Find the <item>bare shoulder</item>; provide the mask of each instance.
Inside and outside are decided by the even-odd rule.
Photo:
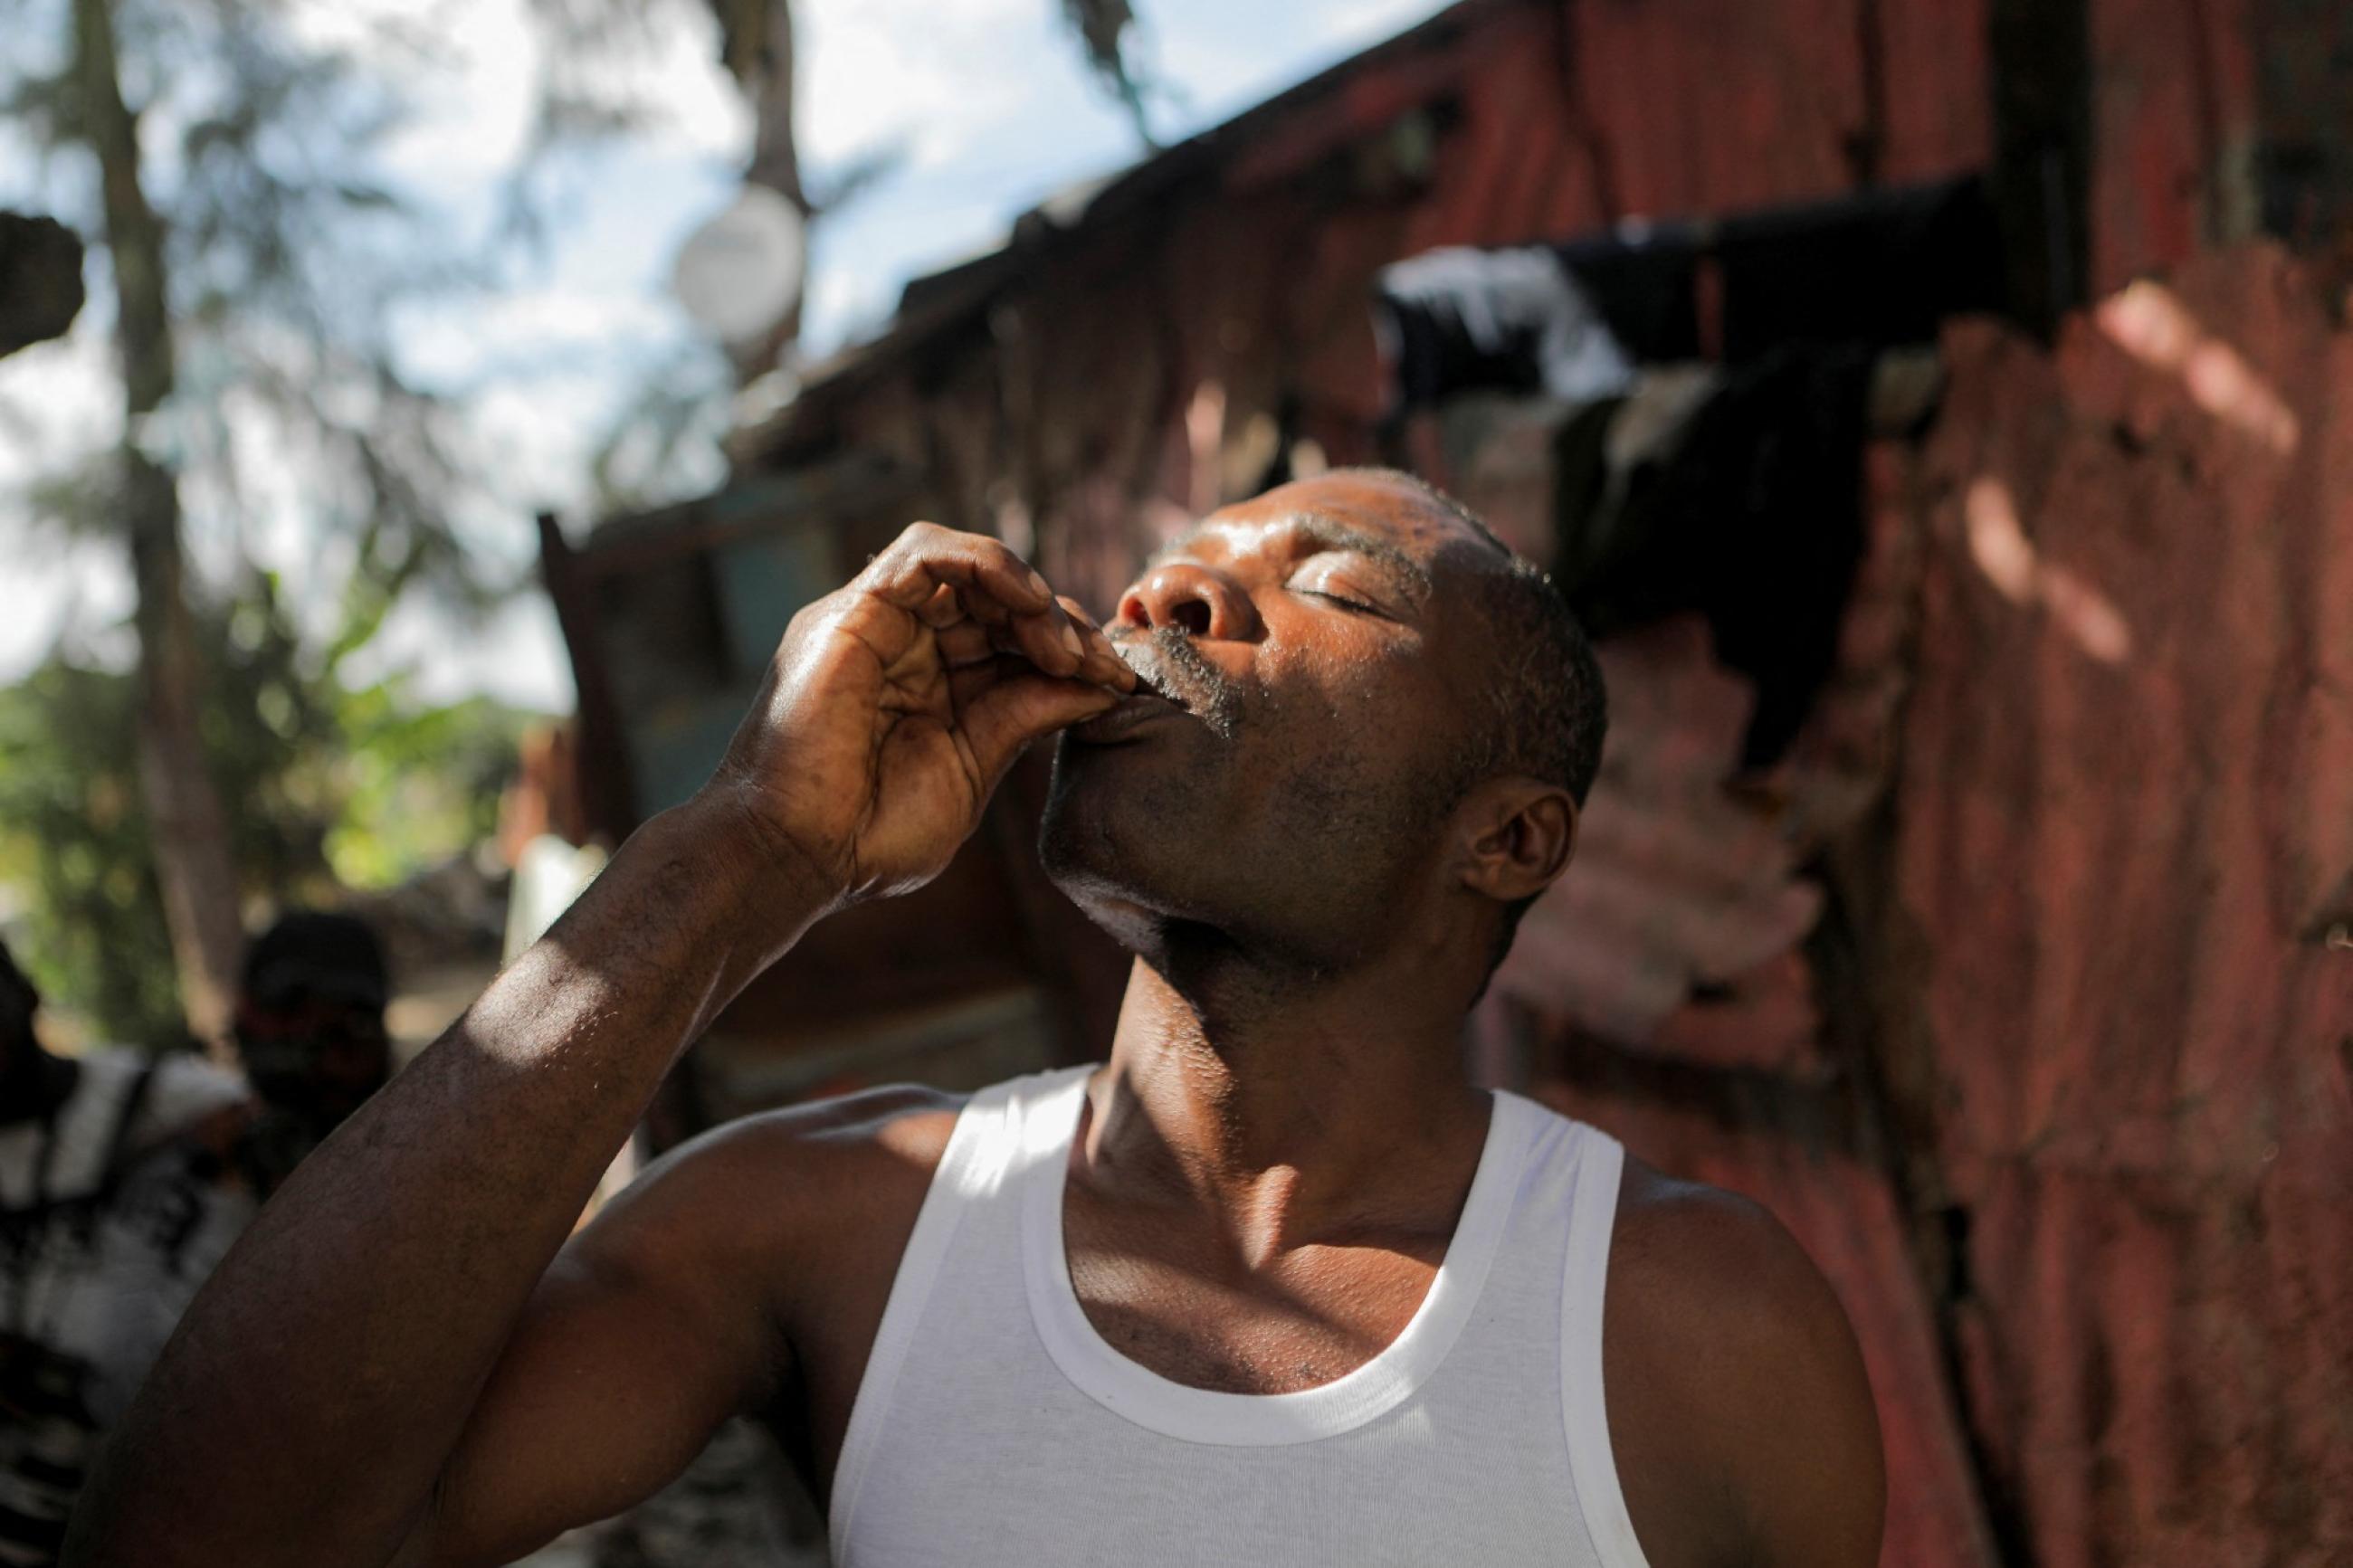
[[[892,1086],[739,1119],[695,1138],[656,1161],[575,1239],[574,1250],[657,1268],[689,1264],[705,1268],[732,1261],[753,1275],[772,1276],[781,1265],[790,1279],[805,1281],[826,1255],[889,1227],[901,1212],[910,1227],[963,1105],[965,1098],[915,1086]]]
[[[1841,1304],[1811,1259],[1770,1211],[1747,1198],[1700,1184],[1672,1179],[1629,1154],[1626,1162],[1611,1250],[1611,1280],[1638,1289],[1647,1317],[1656,1317],[1662,1329],[1704,1326],[1718,1333],[1844,1342],[1852,1340]]]
[[[861,1194],[907,1184],[927,1187],[966,1098],[915,1085],[893,1085],[748,1116],[724,1124],[684,1143],[650,1165],[613,1206],[668,1194],[709,1206],[738,1222],[759,1215],[754,1228],[791,1227],[811,1215],[839,1214],[862,1206]]]
[[[812,1342],[807,1324],[869,1333],[891,1273],[956,1115],[956,1100],[923,1090],[892,1089],[760,1116],[723,1126],[659,1160],[564,1246],[534,1289],[443,1474],[431,1526],[406,1561],[502,1563],[566,1524],[612,1514],[682,1469],[727,1415],[769,1409],[786,1393],[846,1364],[839,1346]]]
[[[913,1084],[895,1084],[779,1109],[733,1121],[681,1146],[670,1158],[681,1163],[708,1163],[741,1173],[746,1166],[787,1165],[815,1170],[871,1155],[938,1159],[967,1097]]]
[[[1851,1325],[1834,1292],[1806,1252],[1769,1212],[1746,1198],[1669,1177],[1628,1156],[1611,1249],[1605,1316],[1605,1384],[1611,1391],[1641,1388],[1646,1397],[1609,1401],[1609,1420],[1623,1491],[1653,1568],[1723,1561],[1867,1565],[1877,1561],[1884,1477],[1873,1396]]]

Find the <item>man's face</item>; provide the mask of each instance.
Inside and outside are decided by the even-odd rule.
[[[1342,475],[1297,483],[1217,513],[1161,552],[1124,594],[1107,634],[1164,697],[1142,695],[1061,736],[1040,845],[1046,866],[1062,889],[1128,944],[1147,952],[1171,921],[1198,923],[1318,968],[1349,964],[1372,953],[1430,873],[1482,707],[1477,677],[1488,655],[1463,584],[1493,550],[1417,489],[1378,478]]]
[[[328,974],[274,979],[246,997],[239,1012],[239,1046],[248,1079],[264,1100],[314,1121],[323,1133],[356,1110],[388,1077],[389,1051],[380,1001],[370,994],[353,994],[359,983],[338,984],[342,977]]]

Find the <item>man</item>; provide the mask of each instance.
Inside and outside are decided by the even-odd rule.
[[[391,1067],[385,1015],[390,989],[384,951],[370,927],[353,916],[330,911],[294,909],[284,913],[253,942],[246,954],[235,1025],[240,1058],[259,1104],[259,1113],[238,1143],[238,1169],[256,1194],[267,1199],[313,1149],[386,1082]]]
[[[0,1568],[54,1563],[89,1449],[126,1407],[193,1296],[264,1200],[323,1138],[385,1081],[389,1065],[383,1012],[388,992],[383,952],[366,925],[346,915],[297,910],[285,914],[251,944],[244,966],[236,1025],[246,1081],[188,1055],[110,1050],[68,1059],[43,1050],[33,1027],[39,996],[0,948]]]
[[[224,1158],[247,1116],[245,1086],[189,1054],[151,1059],[127,1049],[62,1058],[45,1049],[37,1035],[38,993],[0,944],[0,1566],[27,1568],[54,1563],[96,1436],[124,1409],[198,1284],[252,1211],[226,1173]]]
[[[786,1413],[845,1563],[1868,1563],[1875,1556],[1883,1483],[1869,1391],[1841,1313],[1806,1258],[1760,1211],[1624,1162],[1606,1136],[1464,1081],[1459,1030],[1523,907],[1565,867],[1599,747],[1601,700],[1589,652],[1543,583],[1453,505],[1400,475],[1353,472],[1293,485],[1218,514],[1145,571],[1104,633],[996,542],[920,525],[789,628],[754,709],[704,792],[641,828],[575,907],[438,1043],[297,1173],[196,1305],[76,1518],[79,1565],[490,1564],[648,1493],[734,1411]],[[915,888],[944,866],[1023,745],[1062,731],[1041,851],[1062,889],[1136,954],[1108,1064],[954,1100],[888,1090],[736,1123],[659,1163],[569,1245],[569,1221],[678,1052],[751,977],[830,910]]]

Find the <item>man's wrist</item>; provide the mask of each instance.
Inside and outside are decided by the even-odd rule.
[[[807,853],[727,795],[708,789],[649,821],[643,831],[659,843],[662,858],[675,861],[689,881],[724,920],[732,945],[747,952],[761,967],[781,954],[816,921],[839,906],[843,892]]]

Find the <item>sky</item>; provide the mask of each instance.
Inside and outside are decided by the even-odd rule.
[[[807,296],[805,344],[819,355],[885,324],[904,279],[996,247],[1013,218],[1060,187],[1124,166],[1139,154],[1132,123],[1091,78],[1055,0],[796,0],[801,64],[798,130],[804,168],[818,179],[880,149],[897,153],[892,174],[817,226]],[[553,508],[577,531],[590,524],[587,456],[646,371],[696,341],[667,283],[680,244],[734,193],[751,125],[693,6],[638,68],[659,118],[642,132],[555,172],[565,197],[543,261],[502,296],[420,313],[402,325],[404,367],[422,381],[470,391],[470,426],[500,458],[471,539],[486,558],[520,573],[532,560],[533,512]],[[1443,0],[1140,0],[1139,60],[1170,92],[1155,108],[1155,129],[1166,142],[1207,127],[1445,7]],[[387,173],[463,223],[485,218],[522,142],[531,37],[523,0],[479,0],[453,10],[445,45],[456,67],[436,72],[417,117],[383,150]],[[543,595],[526,593],[485,624],[461,623],[424,601],[399,612],[353,674],[406,673],[433,699],[482,691],[538,710],[567,711],[573,700],[562,642]],[[105,649],[129,608],[128,581],[111,549],[51,542],[0,511],[0,683],[20,678],[70,626],[86,644]],[[119,433],[102,310],[87,310],[72,336],[0,361],[0,398],[20,419],[0,432],[0,500],[47,461]],[[320,544],[303,524],[298,476],[291,475],[246,547],[297,576]],[[50,180],[22,144],[0,134],[0,203],[39,210]],[[338,35],[348,13],[322,1],[300,14],[324,37]],[[720,478],[715,454],[694,479]]]

